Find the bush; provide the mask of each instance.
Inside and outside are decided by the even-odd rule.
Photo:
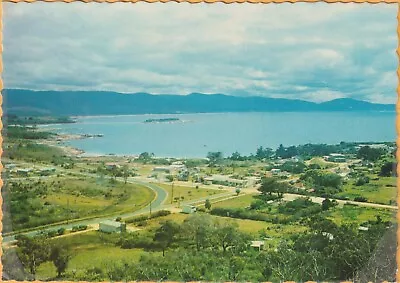
[[[87,229],[87,225],[81,225],[77,226],[73,226],[71,232],[83,231]]]
[[[361,202],[366,202],[369,200],[367,198],[363,197],[356,197],[355,196],[354,201]]]
[[[154,212],[151,216],[146,215],[142,215],[134,218],[125,220],[125,223],[136,223],[145,221],[151,219],[159,217],[167,216],[167,215],[171,214],[171,212],[167,210],[162,210]]]
[[[370,182],[370,181],[369,177],[360,177],[360,179],[359,177],[355,183],[356,186],[361,186]]]
[[[62,227],[58,229],[57,232],[58,235],[63,235],[65,232],[65,228]]]

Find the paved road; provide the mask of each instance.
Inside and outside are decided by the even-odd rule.
[[[385,209],[397,210],[399,208],[396,206],[388,205],[373,203],[363,202],[359,202],[348,200],[342,200],[333,198],[329,198],[332,200],[334,199],[341,205],[348,203],[353,204],[358,206],[371,207]],[[292,201],[298,198],[303,197],[309,197],[312,202],[322,204],[322,201],[326,198],[314,196],[307,196],[299,194],[285,193],[283,195],[283,200],[288,201]],[[241,191],[244,193],[260,193],[257,189],[253,188],[248,188],[250,189],[245,189]]]
[[[57,230],[60,228],[70,229],[74,226],[83,225],[93,225],[106,220],[114,220],[118,216],[122,218],[127,218],[147,213],[150,213],[150,205],[152,212],[154,212],[165,209],[170,209],[176,206],[176,204],[165,204],[168,194],[164,189],[156,185],[145,182],[132,178],[128,178],[127,182],[144,186],[149,188],[155,192],[156,196],[154,200],[147,206],[139,210],[133,212],[116,215],[112,216],[91,218],[92,219],[82,220],[67,224],[60,224],[45,228],[39,228],[35,230],[27,232],[19,233],[29,236],[33,236],[37,234],[42,231],[48,231]],[[192,200],[184,201],[180,203],[181,205],[190,204],[198,204],[203,202],[207,199],[212,200],[224,197],[232,196],[234,194],[231,192],[226,192],[217,194],[196,199]],[[5,236],[3,239],[3,243],[7,243],[15,241],[15,234],[10,236]]]
[[[142,185],[149,188],[155,192],[156,196],[154,200],[147,206],[139,210],[132,212],[118,215],[103,217],[99,217],[73,222],[74,223],[56,225],[49,227],[21,233],[25,235],[32,236],[36,234],[41,231],[46,231],[57,230],[60,228],[70,229],[74,226],[83,225],[91,225],[107,220],[112,220],[119,216],[123,218],[131,217],[145,213],[150,211],[150,205],[151,205],[152,211],[162,210],[163,204],[167,198],[167,192],[163,189],[153,184],[149,184],[134,180],[135,179],[130,178],[127,182]],[[3,244],[15,240],[15,235],[3,237]]]

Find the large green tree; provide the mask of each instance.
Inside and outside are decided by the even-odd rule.
[[[40,236],[30,237],[23,235],[19,235],[16,237],[17,241],[17,252],[21,261],[25,268],[27,268],[31,274],[35,277],[37,269],[40,264],[49,260],[50,252],[50,247],[49,243],[48,238],[44,236]]]
[[[162,248],[163,256],[165,256],[165,250],[170,247],[173,242],[177,240],[177,236],[180,230],[180,226],[176,223],[174,221],[168,220],[164,222],[160,225],[160,226],[156,231],[154,237],[154,241],[156,241],[160,246]]]
[[[51,248],[50,255],[49,259],[51,260],[56,268],[58,276],[59,277],[63,276],[62,275],[66,270],[68,266],[69,260],[70,260],[72,256],[68,247],[64,245],[53,245]]]
[[[287,185],[286,183],[278,182],[279,181],[275,178],[271,177],[266,177],[262,179],[262,181],[261,185],[258,189],[258,191],[260,191],[263,196],[270,195],[270,197],[273,193],[277,193],[278,197],[282,197],[284,192],[287,190]]]
[[[219,164],[222,160],[223,159],[223,155],[222,152],[210,152],[207,154],[208,164],[208,165],[211,169],[211,174],[212,172],[214,167]]]

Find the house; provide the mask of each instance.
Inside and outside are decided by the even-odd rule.
[[[169,170],[172,171],[178,172],[181,171],[186,171],[187,169],[187,167],[185,165],[181,164],[173,164],[169,166]]]
[[[121,168],[120,167],[120,165],[116,163],[113,163],[109,162],[111,163],[106,163],[105,165],[107,170],[112,170]]]
[[[245,187],[248,182],[247,180],[242,180],[231,178],[227,176],[221,175],[214,175],[211,177],[204,178],[204,184],[211,184],[209,183],[225,186],[238,187]]]
[[[272,169],[271,170],[272,175],[276,175],[280,173],[281,173],[281,169],[274,168]]]
[[[7,169],[14,169],[16,166],[16,164],[10,163],[7,164],[6,163],[4,167]]]
[[[192,205],[183,205],[182,208],[182,213],[191,214],[195,212],[196,212],[196,207]]]
[[[40,170],[40,174],[43,175],[50,175],[50,174],[55,172],[56,170],[56,169],[52,167],[50,168],[44,168]]]
[[[170,169],[167,167],[154,167],[153,170],[153,172],[157,172],[170,173]]]
[[[330,240],[333,240],[334,238],[334,236],[330,233],[326,232],[322,232],[322,235],[326,237]]]
[[[251,241],[250,247],[251,246],[253,248],[258,250],[259,251],[263,250],[265,245],[265,241]]]
[[[332,153],[328,156],[327,161],[340,163],[341,162],[346,162],[346,157],[342,154],[334,153]]]
[[[24,176],[28,176],[29,173],[33,171],[33,169],[29,168],[23,169],[19,168],[21,169],[17,169],[17,174]]]
[[[99,223],[99,231],[108,233],[121,232],[125,232],[126,230],[126,224],[124,223],[118,222],[116,221],[106,220],[104,221]]]

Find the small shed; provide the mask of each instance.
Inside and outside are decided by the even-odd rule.
[[[111,162],[107,163],[106,162],[105,166],[107,170],[111,170],[118,169],[121,167],[119,164]]]
[[[17,169],[17,172],[19,175],[28,176],[29,173],[33,171],[31,168],[28,168],[24,169]]]
[[[50,168],[44,168],[40,170],[40,174],[43,175],[50,175],[50,174],[55,172],[56,170],[57,169],[52,167]]]
[[[271,173],[274,175],[276,175],[280,173],[281,173],[281,169],[277,168],[273,168],[272,170],[271,168]]]
[[[125,232],[126,230],[126,224],[124,223],[119,222],[115,221],[108,220],[101,222],[99,224],[99,231],[108,233],[121,232]]]
[[[195,212],[196,212],[196,207],[192,205],[184,205],[182,208],[182,213],[191,214]]]
[[[251,241],[250,247],[251,245],[251,247],[260,251],[264,249],[265,243],[265,241]]]

